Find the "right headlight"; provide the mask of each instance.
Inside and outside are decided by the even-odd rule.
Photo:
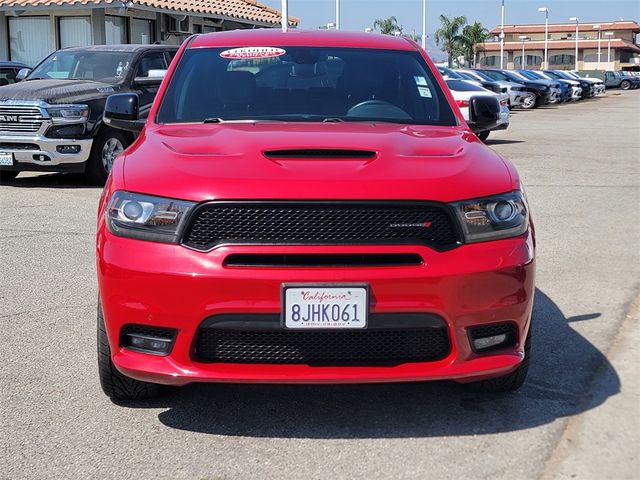
[[[462,227],[466,243],[470,243],[507,238],[522,234],[527,230],[529,222],[528,208],[524,197],[521,191],[515,191],[510,193],[483,198],[453,203],[451,205],[454,209]]]
[[[145,240],[168,243],[177,243],[181,228],[188,213],[195,203],[165,198],[120,191],[116,191],[111,198],[107,207],[106,220],[108,228],[114,235]]]

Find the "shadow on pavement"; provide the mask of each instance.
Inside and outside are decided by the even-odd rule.
[[[496,139],[487,139],[484,143],[489,146],[493,145],[512,144],[524,143],[524,141],[522,140],[497,139]]]
[[[71,173],[46,173],[26,176],[30,172],[20,173],[15,179],[9,180],[0,180],[2,186],[22,188],[102,188],[101,186],[95,185],[88,182],[83,174]]]
[[[298,386],[270,385],[196,384],[173,391],[158,400],[123,404],[131,408],[169,408],[157,416],[162,424],[178,429],[215,435],[290,438],[396,438],[486,434],[527,429],[552,422],[558,418],[575,415],[600,404],[620,391],[620,382],[616,372],[604,356],[584,338],[571,328],[569,322],[594,320],[601,314],[591,313],[567,319],[551,299],[538,290],[534,310],[532,363],[527,382],[517,393],[502,396],[473,393],[452,382],[324,386],[302,385]],[[590,392],[590,386],[597,371],[608,377],[604,391]]]

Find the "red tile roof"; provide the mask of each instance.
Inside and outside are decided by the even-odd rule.
[[[571,50],[575,48],[575,41],[571,40],[565,40],[561,41],[548,41],[548,50]],[[640,53],[640,46],[634,44],[630,42],[620,39],[611,39],[611,48],[632,50]],[[476,51],[500,51],[500,42],[488,42],[483,44],[476,44]],[[598,40],[581,40],[578,45],[581,50],[586,48],[593,49],[598,49]],[[525,44],[525,50],[544,49],[544,41],[528,41]],[[504,42],[504,49],[508,51],[518,51],[522,49],[522,42]],[[608,49],[608,40],[604,39],[601,42],[601,49]]]
[[[624,20],[625,21],[605,22],[579,23],[579,31],[592,31],[594,25],[601,25],[601,31],[616,30],[631,30],[636,33],[640,32],[640,26],[637,22]],[[541,33],[545,32],[545,24],[529,24],[527,25],[504,25],[504,34],[518,34]],[[575,31],[575,23],[565,23],[561,24],[549,24],[549,33],[559,33],[566,32],[571,33]],[[500,31],[500,26],[498,25],[489,32],[493,35],[499,35]]]
[[[227,17],[256,23],[278,25],[281,21],[281,12],[275,9],[260,3],[256,0],[131,0],[134,9],[136,5],[157,9],[196,14]],[[110,7],[120,6],[120,0],[0,0],[0,10],[7,10],[11,9],[24,10],[35,8],[39,9],[74,6],[78,8],[99,6]],[[299,19],[289,16],[289,24],[294,25],[299,24]]]

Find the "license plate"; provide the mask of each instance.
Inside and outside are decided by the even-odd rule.
[[[11,153],[0,153],[0,165],[5,166],[13,166],[14,162],[13,154]]]
[[[368,289],[366,285],[338,285],[334,286],[320,285],[283,285],[282,306],[283,327],[290,329],[364,329],[367,325],[368,301]]]

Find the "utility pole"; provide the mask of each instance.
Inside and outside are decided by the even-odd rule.
[[[282,29],[283,32],[287,32],[288,28],[288,0],[281,0],[281,11],[282,15],[281,19]]]
[[[335,9],[336,7],[335,22],[336,30],[339,30],[340,28],[340,0],[336,0]]]
[[[504,17],[505,9],[504,0],[502,0],[501,5],[501,28],[499,37],[500,39],[500,69],[504,69]]]
[[[427,36],[426,25],[426,0],[422,0],[422,35],[421,44],[422,48],[426,51],[426,40]]]
[[[576,25],[575,40],[575,70],[577,71],[579,70],[578,65],[578,56],[579,50],[578,52],[579,32],[579,21],[578,17],[572,17],[568,20],[573,21],[575,21]]]

